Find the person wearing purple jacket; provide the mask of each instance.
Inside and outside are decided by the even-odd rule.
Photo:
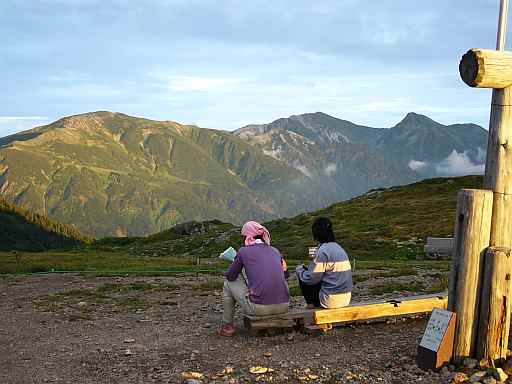
[[[232,336],[236,330],[233,321],[235,303],[238,303],[245,314],[260,316],[284,313],[288,311],[289,299],[289,290],[285,279],[286,269],[286,263],[278,250],[270,245],[270,234],[266,228],[257,222],[249,221],[243,227],[241,233],[245,238],[245,246],[239,249],[235,258],[225,276],[223,291],[223,308],[222,327],[217,333],[222,336]]]

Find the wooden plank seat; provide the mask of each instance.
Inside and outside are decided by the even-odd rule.
[[[325,324],[336,324],[376,319],[410,315],[415,315],[425,313],[429,313],[435,308],[441,308],[446,309],[448,299],[445,293],[440,295],[421,295],[370,303],[355,303],[343,308],[315,310],[312,316],[312,323],[316,325]]]
[[[448,300],[446,294],[433,294],[431,295],[421,295],[382,301],[355,303],[343,308],[296,311],[291,311],[285,314],[266,316],[252,316],[244,315],[244,323],[247,330],[252,333],[262,330],[274,328],[292,328],[302,326],[311,329],[317,328],[324,331],[332,328],[332,325],[338,325],[363,321],[382,319],[423,314],[429,313],[435,308],[441,308],[446,309]]]

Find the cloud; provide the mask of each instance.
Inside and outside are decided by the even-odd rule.
[[[36,126],[47,124],[50,120],[47,116],[0,116],[0,137],[7,136],[11,134],[33,128]]]
[[[469,157],[467,156],[466,152],[460,153],[455,150],[453,150],[451,154],[445,159],[436,166],[436,171],[439,175],[446,176],[456,176],[472,174],[483,174],[485,170],[485,164],[477,164],[473,163]]]
[[[309,169],[305,166],[298,160],[294,160],[291,165],[296,169],[303,173],[305,175],[310,178],[312,177],[312,174]]]
[[[328,163],[324,170],[324,174],[327,176],[331,176],[335,173],[337,169],[337,165],[334,163]]]
[[[478,163],[485,163],[486,159],[486,150],[478,146],[477,151],[476,159]]]
[[[427,166],[428,168],[428,163],[426,162],[415,160],[411,160],[408,164],[408,166],[411,170],[416,171],[420,171],[420,172],[426,168]]]
[[[75,84],[70,84],[58,86],[50,86],[43,90],[45,95],[49,97],[64,98],[73,98],[79,95],[82,100],[86,99],[103,98],[118,98],[122,96],[123,90],[112,84],[108,84],[84,83],[78,82]]]
[[[242,83],[247,82],[247,79],[234,77],[211,77],[189,76],[174,76],[176,77],[171,77],[169,87],[171,90],[179,92],[201,92],[220,91],[232,88]]]
[[[456,65],[465,49],[474,46],[488,46],[494,33],[494,24],[485,21],[494,20],[497,9],[496,2],[479,0],[467,8],[462,0],[423,2],[404,0],[384,0],[379,2],[286,0],[273,2],[271,8],[260,1],[236,2],[229,0],[161,0],[137,2],[87,0],[43,2],[0,1],[0,34],[2,38],[0,69],[3,93],[0,97],[3,113],[10,116],[43,115],[55,118],[95,110],[113,110],[150,118],[191,122],[229,129],[260,121],[269,122],[278,118],[307,112],[320,111],[361,124],[380,127],[391,126],[410,111],[425,113],[441,123],[470,122],[487,125],[489,109],[489,90],[474,91],[460,81]],[[167,75],[158,79],[147,75],[161,72]]]
[[[0,116],[0,122],[15,121],[32,120],[43,120],[47,119],[47,117],[39,116]]]

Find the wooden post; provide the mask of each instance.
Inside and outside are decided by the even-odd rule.
[[[485,266],[482,287],[482,295],[477,343],[477,358],[487,360],[488,365],[492,366],[497,362],[501,362],[506,359],[508,347],[508,338],[510,326],[510,316],[512,293],[511,274],[512,276],[512,261],[511,250],[507,248],[490,247],[487,251],[485,257]]]
[[[449,292],[449,298],[448,309],[457,313],[457,322],[454,343],[454,359],[458,364],[463,358],[474,355],[478,321],[479,296],[484,253],[489,244],[493,196],[492,191],[463,189],[458,193],[456,224],[455,222],[454,247]]]
[[[484,187],[494,191],[494,198],[493,219],[490,244],[493,246],[499,246],[511,248],[512,242],[512,136],[512,88],[506,88],[504,89],[494,89],[492,101],[486,164],[486,170],[484,180]]]

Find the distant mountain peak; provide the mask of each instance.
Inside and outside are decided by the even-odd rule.
[[[305,117],[324,118],[335,118],[323,112],[319,111],[316,112],[306,113],[298,115],[294,115],[290,117],[292,118],[301,117]]]
[[[439,123],[424,115],[413,112],[409,112],[395,127],[410,127],[412,128],[421,127],[425,125],[431,126],[432,125],[443,126]]]

